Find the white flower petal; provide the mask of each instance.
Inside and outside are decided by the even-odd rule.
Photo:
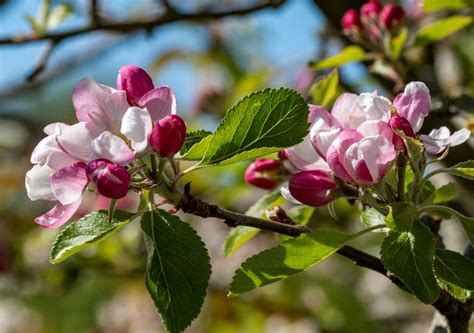
[[[40,166],[36,165],[26,173],[25,184],[28,196],[32,201],[39,200],[39,199],[52,201],[56,200],[56,198],[52,191],[51,186],[51,177],[54,172],[54,170],[45,165]]]
[[[151,131],[153,124],[149,113],[146,108],[142,109],[137,107],[130,107],[125,114],[122,120],[121,133],[123,134],[130,140],[132,147],[136,153],[140,153],[144,151],[147,147],[148,143],[148,135]]]
[[[120,165],[124,165],[132,161],[135,157],[134,153],[122,139],[108,131],[105,131],[98,137],[92,141],[91,146],[92,150],[98,158],[106,159]]]

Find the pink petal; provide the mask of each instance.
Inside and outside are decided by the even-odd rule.
[[[52,135],[61,133],[64,129],[71,126],[63,123],[59,123],[59,122],[57,123],[51,123],[44,127],[43,131],[48,135]]]
[[[56,200],[56,198],[52,191],[51,186],[51,177],[54,173],[54,170],[45,165],[42,166],[36,165],[26,173],[25,181],[25,185],[27,190],[27,194],[30,200],[34,201],[39,199],[52,201]]]
[[[393,105],[397,111],[398,114],[406,118],[410,123],[415,133],[416,133],[421,129],[424,119],[430,111],[431,101],[430,93],[426,85],[422,82],[410,82],[405,88],[404,92],[397,95],[393,101]]]
[[[73,103],[76,113],[77,119],[81,122],[86,122],[92,124],[103,131],[119,132],[122,118],[129,106],[127,100],[125,91],[120,91],[104,85],[99,84],[90,78],[85,78],[77,83],[74,89],[72,97]]]
[[[347,149],[353,144],[361,140],[363,137],[361,134],[354,130],[344,130],[339,134],[331,145],[328,149],[326,158],[329,165],[334,174],[338,177],[346,181],[353,181],[353,179],[348,172],[347,167],[344,162],[344,157]]]
[[[387,122],[380,120],[370,120],[361,124],[357,129],[358,132],[367,137],[368,136],[372,136],[381,135],[385,137],[390,141],[392,141],[393,133],[393,131]]]
[[[51,178],[51,187],[52,191],[59,202],[64,205],[70,204],[78,200],[82,195],[88,183],[88,179],[86,173],[86,164],[81,161],[70,166],[60,169],[53,174]]]
[[[60,147],[64,151],[70,155],[80,160],[85,161],[90,161],[95,158],[94,154],[91,149],[91,143],[93,139],[97,136],[94,132],[95,132],[91,127],[91,125],[85,122],[80,122],[62,130],[61,134],[57,135],[56,139]]]
[[[356,129],[366,118],[359,104],[359,96],[354,94],[344,93],[337,98],[331,112],[332,117],[333,121],[337,121],[340,126],[345,129]]]
[[[135,159],[135,155],[133,151],[129,148],[125,141],[110,132],[104,132],[98,137],[92,141],[91,146],[92,150],[97,157],[98,158],[106,159],[110,161],[120,165],[124,165]]]
[[[377,96],[376,94],[368,93],[363,93],[359,95],[359,100],[358,102],[364,113],[367,121],[374,120],[380,120],[388,122],[391,116],[390,107],[390,101],[386,98],[382,96]]]
[[[329,170],[329,166],[327,164],[318,154],[312,144],[309,135],[307,135],[304,140],[304,141],[297,145],[292,147],[285,150],[288,160],[297,168],[301,170],[322,169]]]
[[[144,94],[148,92],[154,88],[153,82],[151,78],[146,71],[139,67],[132,65],[126,65],[119,70],[119,74],[117,78],[117,89],[126,91],[127,97],[131,105],[137,105],[139,100]]]
[[[78,161],[78,159],[68,154],[61,149],[57,143],[55,135],[50,135],[40,141],[33,151],[31,158],[31,163],[35,164],[46,165],[53,169],[57,170],[66,166],[74,163]]]
[[[138,106],[142,108],[147,108],[154,124],[158,121],[168,115],[176,114],[176,100],[175,95],[172,89],[166,86],[164,86],[152,90],[143,95],[138,102]]]
[[[314,104],[309,104],[309,115],[308,119],[309,123],[313,124],[316,120],[322,118],[327,125],[328,123],[328,126],[332,126],[332,117],[330,113],[324,108],[320,106],[312,105]]]
[[[45,228],[57,228],[64,224],[71,218],[72,218],[75,213],[79,207],[81,203],[82,198],[80,198],[76,201],[66,205],[62,205],[59,201],[52,209],[43,215],[38,217],[34,220],[37,224]]]

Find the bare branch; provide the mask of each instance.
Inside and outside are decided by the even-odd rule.
[[[50,56],[51,55],[54,48],[54,47],[59,43],[50,41],[46,46],[43,52],[40,56],[38,60],[36,65],[32,71],[27,77],[27,81],[30,82],[34,81],[38,75],[40,75],[44,70],[45,69]]]
[[[58,42],[71,37],[96,31],[105,31],[119,33],[128,33],[139,30],[144,30],[149,31],[159,26],[174,22],[190,20],[199,21],[223,18],[223,17],[244,15],[269,8],[277,8],[283,4],[286,0],[266,0],[252,7],[233,9],[216,12],[204,11],[190,14],[186,13],[181,13],[174,11],[166,11],[154,20],[138,22],[103,22],[99,20],[96,25],[91,25],[78,29],[62,32],[45,34],[40,36],[33,34],[22,36],[16,36],[0,39],[0,45],[13,44],[20,44],[38,41],[47,40],[54,42]],[[93,13],[98,13],[95,9]],[[96,3],[95,0],[92,4]]]

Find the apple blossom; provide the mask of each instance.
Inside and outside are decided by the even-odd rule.
[[[395,4],[388,4],[384,6],[382,11],[380,15],[380,21],[382,25],[383,26],[387,29],[391,29],[398,26],[399,25],[403,22],[405,15],[404,10],[399,6]]]
[[[359,13],[354,9],[348,9],[343,15],[340,23],[345,33],[350,33],[354,31],[358,30],[362,28],[362,25],[360,20]]]
[[[371,17],[375,17],[382,11],[383,7],[379,2],[378,0],[368,0],[370,1],[361,6],[360,11],[361,16],[362,18]]]
[[[443,126],[438,129],[434,129],[427,135],[420,135],[420,140],[423,144],[427,152],[431,154],[438,154],[444,151],[446,148],[456,146],[461,144],[468,140],[471,134],[469,130],[466,128],[461,129],[455,132],[451,135],[450,131],[447,127]]]

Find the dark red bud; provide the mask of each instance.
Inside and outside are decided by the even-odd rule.
[[[181,148],[184,142],[186,134],[186,126],[182,118],[176,115],[168,115],[157,122],[154,126],[149,136],[148,141],[155,151],[162,157],[171,157],[177,153]]]
[[[128,101],[132,105],[137,105],[140,98],[146,93],[154,88],[153,82],[151,78],[146,71],[139,67],[132,65],[127,65],[120,68],[118,77],[117,78],[117,89],[126,91]]]
[[[415,135],[413,130],[409,122],[406,118],[401,116],[395,115],[390,119],[389,124],[392,128],[395,128],[402,131],[406,136],[410,137],[415,138]],[[394,146],[397,151],[405,151],[406,149],[404,141],[398,134],[394,133],[393,137],[392,138],[392,142]]]
[[[399,25],[403,22],[405,15],[404,11],[400,6],[393,4],[389,4],[385,6],[384,7],[380,16],[380,21],[383,26],[389,30]]]
[[[277,177],[281,169],[281,164],[278,160],[264,159],[258,159],[248,167],[245,173],[244,178],[246,182],[257,187],[264,189],[271,189],[275,187],[277,183]]]
[[[383,9],[383,6],[376,0],[372,0],[368,2],[361,6],[360,11],[362,17],[374,17],[380,13]]]
[[[341,25],[344,31],[348,31],[360,29],[362,26],[358,12],[354,9],[349,9],[344,13],[340,22]]]
[[[89,180],[95,184],[99,193],[107,198],[118,199],[125,197],[128,192],[131,180],[127,170],[123,167],[104,159],[100,159],[90,162],[87,167],[86,172]]]
[[[317,207],[325,205],[334,199],[334,198],[330,196],[328,192],[336,188],[337,186],[328,172],[323,170],[312,170],[308,171],[303,171],[293,175],[289,182],[289,190],[292,196],[303,204],[310,206]]]

